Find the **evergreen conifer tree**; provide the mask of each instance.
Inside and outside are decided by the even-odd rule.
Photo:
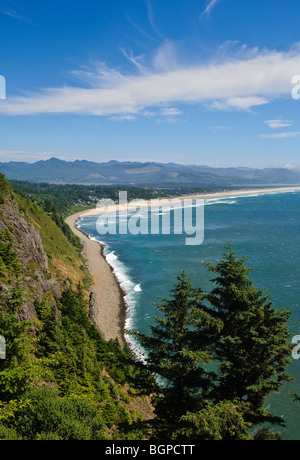
[[[195,289],[183,270],[170,294],[170,299],[161,299],[161,303],[155,304],[162,314],[155,317],[156,324],[151,327],[151,335],[132,333],[147,351],[147,366],[154,373],[162,377],[163,383],[160,394],[156,396],[155,405],[159,422],[158,435],[175,439],[221,439],[225,440],[254,439],[248,430],[256,425],[266,422],[283,425],[283,420],[266,410],[265,405],[268,396],[281,388],[283,382],[291,380],[285,368],[291,361],[290,356],[291,348],[287,323],[290,313],[283,309],[275,309],[265,291],[258,290],[249,276],[251,270],[245,266],[246,258],[237,258],[229,243],[222,259],[217,265],[205,264],[216,276],[212,281],[214,285],[210,293],[206,294],[200,289]],[[260,437],[279,439],[279,434],[260,431]]]
[[[200,392],[210,386],[210,378],[203,365],[211,361],[211,355],[206,349],[195,346],[193,330],[196,314],[199,319],[202,310],[202,322],[205,322],[205,318],[210,319],[203,311],[201,302],[204,296],[202,292],[193,288],[191,282],[183,271],[176,281],[178,281],[171,293],[170,299],[161,299],[161,304],[155,304],[163,315],[155,316],[156,325],[151,326],[152,335],[145,335],[138,333],[133,333],[140,343],[149,353],[147,359],[149,370],[163,378],[162,393],[155,398],[156,413],[165,426],[169,436],[178,426],[179,420],[189,410],[195,410],[200,398]]]
[[[246,401],[251,406],[245,418],[255,424],[267,421],[274,423],[282,423],[281,419],[266,411],[264,407],[267,397],[273,392],[281,389],[282,383],[291,379],[285,369],[290,360],[291,347],[288,341],[289,335],[287,323],[290,313],[282,309],[275,309],[265,291],[258,290],[248,276],[251,271],[245,265],[246,257],[238,259],[229,243],[223,258],[217,265],[206,264],[212,272],[218,276],[212,280],[216,285],[207,297],[210,303],[207,312],[222,323],[221,333],[215,336],[214,357],[218,364],[217,382],[214,392],[215,401],[236,400]]]

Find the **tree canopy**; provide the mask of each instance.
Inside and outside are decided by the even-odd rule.
[[[164,433],[174,438],[188,437],[192,439],[250,439],[249,429],[265,422],[273,424],[283,424],[282,419],[267,411],[265,402],[271,393],[280,389],[283,383],[291,379],[285,368],[290,361],[291,348],[287,323],[290,313],[282,309],[275,309],[265,292],[257,289],[249,277],[251,270],[245,266],[246,258],[237,258],[229,243],[218,265],[205,264],[214,275],[212,290],[206,294],[199,288],[195,289],[184,271],[178,278],[176,284],[170,295],[170,299],[160,299],[161,303],[155,304],[163,316],[155,316],[156,325],[151,326],[152,335],[134,334],[141,344],[147,351],[147,363],[149,370],[160,376],[164,382],[161,393],[155,399],[157,415],[166,428]]]

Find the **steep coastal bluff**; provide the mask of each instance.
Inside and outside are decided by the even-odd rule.
[[[0,301],[2,305],[9,304],[13,292],[18,288],[23,297],[18,300],[20,304],[17,312],[20,320],[31,320],[38,317],[33,304],[37,299],[42,301],[45,295],[49,295],[54,306],[56,303],[55,298],[61,298],[61,287],[55,278],[52,278],[49,268],[48,258],[43,247],[41,237],[36,227],[25,219],[25,215],[21,213],[16,203],[11,196],[8,195],[1,207],[0,229],[2,252],[6,251],[6,256],[7,262],[6,267],[2,266],[0,281]],[[9,259],[12,263],[9,267]]]
[[[14,193],[9,183],[0,173],[0,336],[6,343],[6,355],[0,359],[0,439],[17,440],[100,440],[144,438],[148,436],[148,421],[154,418],[149,395],[156,386],[150,374],[136,363],[129,348],[115,340],[105,340],[90,314],[90,295],[92,281],[85,260],[82,256],[80,247],[72,245],[68,239],[47,213],[34,201]]]

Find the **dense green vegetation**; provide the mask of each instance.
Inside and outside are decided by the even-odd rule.
[[[10,281],[12,273],[15,276],[21,274],[21,268],[16,254],[11,249],[11,241],[9,233],[1,232],[0,235],[1,240],[0,241],[0,279]]]
[[[128,348],[122,349],[117,342],[105,342],[84,312],[85,308],[84,301],[80,291],[69,290],[64,293],[59,303],[61,314],[59,318],[56,309],[47,299],[35,304],[38,317],[36,324],[38,332],[33,335],[31,322],[18,322],[15,309],[9,312],[0,311],[0,334],[4,335],[7,341],[7,359],[0,362],[0,439],[15,439],[36,440],[41,439],[90,440],[109,439],[109,429],[114,432],[114,438],[131,439],[142,439],[145,435],[145,431],[141,425],[141,417],[136,409],[128,409],[128,403],[132,401],[133,395],[142,386],[144,392],[151,392],[155,385],[149,373],[135,364]],[[125,391],[124,385],[130,383],[130,392]]]
[[[154,189],[131,186],[126,185],[122,187],[114,185],[72,185],[68,184],[62,185],[43,183],[20,182],[14,181],[12,183],[15,191],[19,194],[30,198],[40,204],[46,212],[65,216],[69,214],[86,208],[95,207],[97,203],[100,199],[110,199],[117,202],[119,198],[119,191],[125,189],[128,193],[128,200],[139,199],[150,199],[165,195],[165,194]]]
[[[15,237],[15,227],[4,216],[0,208],[4,231],[0,236],[0,335],[6,339],[6,360],[0,360],[0,439],[35,440],[44,439],[85,440],[111,439],[142,439],[148,435],[149,428],[147,423],[143,424],[139,409],[144,394],[150,394],[156,387],[155,381],[146,369],[134,361],[129,347],[121,347],[117,341],[105,342],[89,317],[89,303],[83,283],[76,285],[70,278],[68,284],[56,265],[60,265],[64,269],[70,267],[84,280],[83,261],[80,257],[78,250],[71,245],[61,231],[37,203],[12,193],[9,184],[3,179],[7,194],[3,197],[6,207],[11,207],[7,214],[15,217],[17,208],[24,217],[38,228],[50,262],[50,271],[47,276],[57,275],[57,281],[62,280],[60,297],[50,290],[39,300],[30,282],[38,283],[39,278],[35,274],[39,267],[31,267],[17,255],[14,245],[18,245],[18,252],[22,257],[22,240]],[[33,301],[36,314],[27,320],[23,319],[27,303]],[[51,265],[51,258],[56,262]]]
[[[6,180],[4,175],[0,173],[0,203],[1,205],[4,201],[5,197],[9,191],[10,189],[8,182]]]
[[[13,181],[12,185],[16,193],[20,196],[36,203],[50,216],[55,223],[62,231],[72,245],[79,249],[81,248],[80,241],[71,231],[69,227],[64,220],[66,216],[86,209],[95,207],[100,199],[110,199],[116,202],[119,200],[119,192],[120,188],[116,186],[84,185],[62,185],[43,183],[19,182]],[[164,193],[149,189],[131,186],[125,186],[128,193],[128,200],[137,199],[150,199],[165,195]]]
[[[186,438],[203,440],[214,439],[231,440],[252,439],[248,430],[264,423],[282,425],[282,419],[269,412],[265,407],[267,398],[274,391],[278,391],[284,382],[292,380],[285,369],[290,361],[291,348],[287,323],[290,313],[284,310],[275,310],[267,296],[262,291],[258,291],[248,276],[250,270],[245,267],[245,258],[238,259],[229,244],[223,258],[217,266],[207,265],[216,276],[213,280],[213,290],[205,295],[201,289],[195,289],[183,271],[169,299],[164,299],[156,306],[164,315],[156,317],[156,324],[151,327],[152,335],[133,334],[148,351],[148,369],[164,378],[165,384],[155,399],[156,410],[160,423],[160,432],[166,437],[174,439]],[[271,437],[268,431],[266,436]]]
[[[135,199],[148,200],[163,197],[168,197],[215,192],[224,190],[224,187],[219,188],[215,186],[188,186],[163,186],[141,187],[129,185],[75,185],[67,184],[63,185],[44,183],[38,183],[11,181],[12,185],[17,194],[35,201],[48,213],[64,217],[87,208],[94,207],[100,199],[110,199],[116,202],[119,200],[119,191],[127,191],[129,201]]]

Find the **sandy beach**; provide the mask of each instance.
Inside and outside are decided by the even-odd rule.
[[[185,196],[179,197],[169,198],[169,200],[176,198],[176,200],[185,200],[189,199],[198,200],[205,200],[222,199],[230,197],[242,197],[269,193],[286,192],[300,190],[300,186],[296,186],[292,187],[284,187],[264,188],[260,188],[248,190],[235,190],[220,192]],[[126,205],[121,204],[102,206],[98,206],[94,209],[90,209],[81,213],[79,217],[98,216],[104,214],[102,213],[119,212],[126,210],[135,209],[138,207],[143,208],[147,207],[149,208],[162,205],[162,199],[154,199],[152,200],[137,200],[129,201]]]
[[[118,339],[121,344],[125,343],[124,334],[124,327],[126,310],[122,292],[112,270],[102,253],[102,248],[100,244],[95,241],[91,240],[77,228],[76,224],[83,213],[77,213],[67,218],[66,222],[74,233],[80,238],[84,246],[82,256],[88,260],[88,265],[93,281],[92,293],[93,295],[93,309],[91,315],[100,332],[105,340]]]
[[[92,316],[95,323],[105,340],[118,339],[123,345],[125,341],[124,334],[124,330],[126,314],[126,306],[124,300],[123,293],[111,268],[107,262],[103,254],[101,245],[97,242],[90,239],[76,227],[78,220],[84,217],[101,215],[103,212],[103,208],[95,208],[69,216],[66,220],[71,229],[81,240],[84,246],[82,256],[88,260],[88,265],[93,281],[92,293],[93,295],[93,307]],[[300,187],[279,187],[273,188],[232,191],[181,197],[181,199],[199,199],[208,200],[225,198],[230,197],[239,197],[269,193],[286,192],[300,190]],[[161,200],[150,200],[131,203],[133,207],[139,206],[157,206]],[[125,207],[117,206],[114,210],[120,211]],[[109,212],[114,209],[105,208],[105,212]],[[127,207],[130,209],[130,202]]]

